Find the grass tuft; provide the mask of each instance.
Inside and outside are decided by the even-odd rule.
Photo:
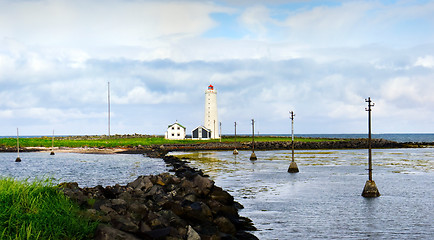
[[[20,181],[9,178],[0,178],[0,239],[27,239],[31,240],[42,239],[89,239],[93,237],[96,227],[98,223],[92,221],[81,216],[79,207],[64,195],[57,187],[52,184],[50,180],[36,180],[30,183],[26,180]]]

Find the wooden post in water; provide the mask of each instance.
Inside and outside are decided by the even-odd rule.
[[[16,162],[21,162],[21,158],[19,156],[19,131],[17,127],[17,157],[15,161]]]
[[[255,122],[253,118],[252,121],[252,153],[250,157],[250,160],[257,160],[256,154],[255,154],[254,150],[255,146],[254,139],[254,122]]]
[[[53,128],[52,142],[52,146],[50,155],[55,155],[54,150],[54,130]]]
[[[372,179],[372,159],[371,138],[371,109],[374,105],[369,96],[368,99],[364,99],[366,100],[364,101],[368,103],[368,107],[364,109],[369,112],[368,113],[368,163],[369,177],[365,184],[362,194],[363,197],[371,198],[374,197],[378,197],[381,195],[380,194],[377,187],[375,183]]]
[[[237,124],[238,123],[234,122],[235,130],[235,135],[234,144],[236,144],[236,128]],[[233,149],[233,154],[236,155],[238,154],[238,152],[236,148],[236,146],[234,150]]]
[[[295,115],[293,111],[290,111],[291,126],[292,138],[291,144],[292,148],[292,160],[288,169],[288,172],[291,173],[295,173],[299,172],[298,166],[297,165],[294,160],[294,126],[293,128],[294,122],[294,117]]]

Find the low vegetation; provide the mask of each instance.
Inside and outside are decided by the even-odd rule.
[[[126,147],[155,145],[170,144],[192,144],[210,142],[219,142],[219,139],[205,140],[193,140],[189,139],[183,140],[168,140],[161,136],[131,135],[116,135],[111,137],[105,136],[81,136],[59,137],[55,137],[54,142],[54,147]],[[52,137],[36,137],[34,138],[20,138],[20,147],[51,147],[52,143]],[[291,141],[291,137],[278,137],[261,136],[255,137],[255,141],[259,142],[282,141]],[[235,140],[238,142],[247,142],[252,141],[251,136],[238,136],[236,139],[232,136],[222,136],[222,142],[234,142]],[[16,147],[16,138],[0,138],[0,146],[7,147]],[[299,138],[295,138],[295,141],[306,142],[334,141],[338,140],[336,139]]]
[[[19,181],[9,178],[0,178],[0,239],[65,239],[88,239],[92,238],[98,223],[89,220],[81,215],[78,206],[66,197],[49,180],[37,180],[32,182],[24,181]]]

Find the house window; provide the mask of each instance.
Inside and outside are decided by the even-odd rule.
[[[180,136],[180,133],[178,133],[177,136]]]
[[[172,127],[172,130],[174,130],[174,127]]]
[[[172,133],[172,136],[174,136],[174,133]]]
[[[180,127],[177,127],[177,130],[180,130]]]

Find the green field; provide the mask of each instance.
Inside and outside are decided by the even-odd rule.
[[[219,142],[219,139],[207,140],[193,140],[189,139],[183,140],[167,140],[159,136],[114,136],[110,137],[104,136],[73,136],[71,137],[55,137],[54,142],[54,147],[105,147],[109,148],[143,146],[169,144],[197,144],[211,142]],[[37,138],[19,138],[20,147],[51,147],[52,143],[52,137],[41,137]],[[261,137],[255,137],[255,142],[286,141],[291,141],[290,137]],[[15,147],[17,144],[17,138],[0,138],[0,146],[7,147]],[[304,142],[308,142],[335,141],[338,139],[325,139],[303,138],[295,138],[295,141]],[[242,136],[236,138],[236,142],[248,142],[253,141],[251,137]],[[233,142],[235,141],[234,137],[222,137],[222,142]]]
[[[70,200],[55,186],[48,180],[30,182],[24,181],[19,181],[9,178],[0,178],[0,239],[42,239],[92,239],[98,223],[90,221],[88,218],[83,217],[77,205]]]

